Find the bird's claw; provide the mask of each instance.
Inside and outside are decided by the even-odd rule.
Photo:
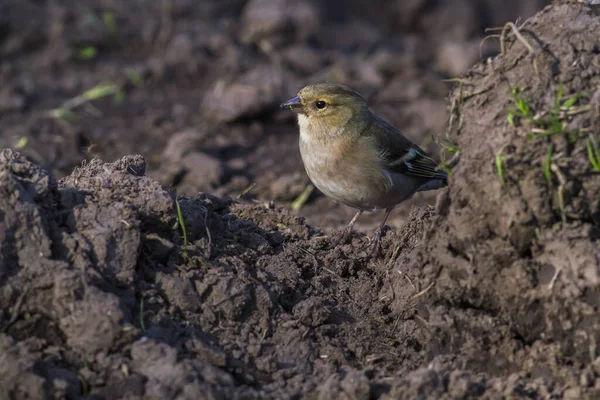
[[[383,229],[380,226],[375,232],[371,240],[371,249],[369,255],[372,259],[380,254],[381,246],[381,237]]]
[[[346,227],[346,228],[341,231],[337,238],[337,241],[339,245],[347,243],[351,233],[351,228]]]

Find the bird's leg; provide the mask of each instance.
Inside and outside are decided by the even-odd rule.
[[[352,219],[348,225],[342,232],[339,239],[340,243],[345,243],[349,236],[352,230],[354,225],[359,218],[362,214],[364,210],[359,210]]]
[[[386,209],[385,215],[383,220],[380,226],[376,230],[371,241],[371,256],[375,255],[379,252],[380,248],[381,235],[386,222],[390,214],[393,209],[393,207],[391,207]]]

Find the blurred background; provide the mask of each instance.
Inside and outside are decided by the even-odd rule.
[[[545,6],[549,0],[195,0],[1,0],[0,5],[0,147],[12,147],[62,178],[83,161],[98,157],[109,162],[128,154],[143,154],[148,162],[147,174],[181,194],[193,196],[202,191],[235,197],[255,184],[244,196],[245,200],[274,201],[288,207],[304,193],[307,201],[294,204],[310,223],[324,229],[338,229],[346,224],[355,212],[333,202],[311,189],[298,152],[296,120],[291,112],[277,109],[279,103],[293,96],[306,84],[330,80],[350,85],[364,94],[375,111],[402,130],[407,137],[437,155],[441,151],[433,138],[443,139],[447,112],[445,98],[452,83],[445,81],[460,77],[471,65],[498,52],[497,39],[482,41],[487,34],[484,29],[527,18]],[[433,203],[436,193],[421,194],[395,210],[388,223],[397,228],[414,204]],[[384,215],[376,212],[360,220],[357,229],[371,232]]]

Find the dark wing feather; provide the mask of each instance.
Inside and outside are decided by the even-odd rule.
[[[438,179],[447,180],[447,174],[443,171],[439,170],[435,161],[424,151],[405,137],[394,127],[382,119],[375,116],[372,124],[368,130],[368,134],[374,141],[384,159],[384,168],[391,172],[413,176],[427,181],[433,179]]]

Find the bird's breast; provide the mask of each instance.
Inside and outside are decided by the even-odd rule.
[[[324,142],[300,133],[300,150],[305,169],[310,179],[317,188],[327,196],[339,202],[359,209],[370,210],[380,208],[379,201],[389,188],[390,179],[379,166],[377,159],[372,157],[368,154],[357,153],[350,145],[352,143],[337,143],[333,141]]]

